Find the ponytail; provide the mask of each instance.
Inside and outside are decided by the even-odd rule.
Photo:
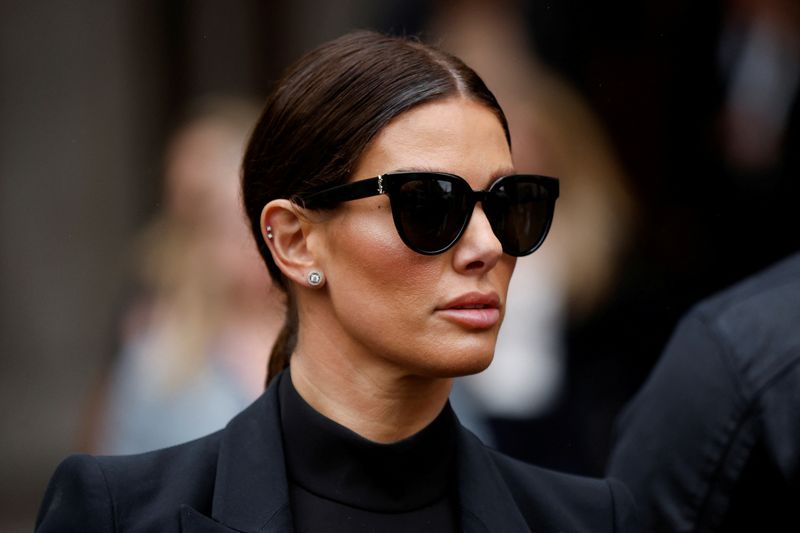
[[[291,290],[287,290],[287,305],[286,318],[283,326],[277,337],[272,349],[269,360],[267,370],[267,374],[265,386],[269,386],[270,382],[281,372],[289,366],[289,359],[296,346],[299,322],[294,295],[292,294]]]

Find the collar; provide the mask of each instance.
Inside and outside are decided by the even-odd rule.
[[[311,493],[348,506],[384,513],[406,512],[428,506],[443,498],[454,480],[455,432],[454,416],[448,403],[430,424],[416,434],[395,443],[385,444],[371,441],[319,413],[303,399],[293,386],[290,374],[286,375],[279,385],[279,396],[284,449],[288,478]]]
[[[184,533],[293,533],[280,420],[280,408],[278,390],[281,380],[288,376],[285,372],[278,376],[262,396],[230,422],[224,431],[219,450],[211,516],[207,517],[188,506],[181,507],[181,522]],[[483,533],[491,531],[506,531],[525,532],[529,529],[509,489],[485,446],[456,420],[456,477],[462,530],[467,533]]]

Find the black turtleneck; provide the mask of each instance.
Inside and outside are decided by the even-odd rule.
[[[415,531],[457,532],[458,515],[454,481],[455,432],[454,416],[448,404],[433,422],[413,436],[392,444],[381,444],[366,439],[317,412],[297,393],[287,372],[279,387],[281,421],[293,519],[296,532],[374,532],[387,533]]]

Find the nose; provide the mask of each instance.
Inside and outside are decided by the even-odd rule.
[[[459,240],[454,247],[454,266],[457,271],[468,273],[481,273],[491,270],[501,258],[503,253],[502,246],[492,230],[490,223],[486,216],[481,203],[477,203],[467,227]]]

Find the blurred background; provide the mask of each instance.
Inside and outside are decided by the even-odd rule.
[[[130,451],[121,444],[135,442],[142,449],[162,444],[151,435],[182,440],[174,421],[192,419],[197,434],[216,428],[258,392],[266,354],[283,306],[257,265],[235,206],[236,165],[246,136],[270,87],[286,65],[317,44],[357,27],[422,37],[460,55],[483,76],[509,115],[518,170],[560,176],[563,185],[552,235],[542,251],[520,262],[495,364],[487,374],[460,382],[453,396],[457,411],[488,441],[523,460],[582,474],[601,475],[609,449],[614,416],[644,380],[680,315],[696,301],[800,248],[799,167],[800,6],[792,0],[634,0],[609,3],[543,1],[300,0],[24,1],[0,1],[0,479],[0,531],[30,531],[47,479],[60,459],[74,451]]]

